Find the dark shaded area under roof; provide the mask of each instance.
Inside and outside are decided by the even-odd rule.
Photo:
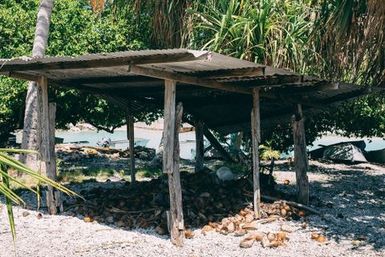
[[[120,105],[125,109],[129,106],[139,111],[144,106],[163,107],[164,89],[164,79],[177,80],[177,101],[183,101],[185,112],[192,115],[194,119],[203,120],[209,128],[224,133],[250,129],[250,114],[252,101],[251,88],[256,87],[260,88],[261,105],[261,122],[262,128],[274,126],[279,123],[289,121],[295,104],[302,104],[305,115],[314,113],[336,103],[364,95],[369,92],[366,88],[344,83],[338,83],[298,74],[282,69],[278,69],[206,51],[196,51],[184,49],[171,49],[167,50],[149,50],[120,52],[105,54],[96,54],[73,57],[47,57],[36,59],[21,58],[8,60],[0,59],[0,75],[29,80],[37,80],[42,76],[47,77],[49,85],[67,88],[73,88],[105,97]]]

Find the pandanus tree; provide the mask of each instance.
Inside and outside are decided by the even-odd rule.
[[[336,77],[364,84],[365,83],[373,85],[384,85],[385,75],[385,1],[381,0],[335,0],[331,1],[321,0],[319,4],[319,11],[315,31],[315,39],[318,44],[319,49],[324,58],[326,63],[325,72]]]

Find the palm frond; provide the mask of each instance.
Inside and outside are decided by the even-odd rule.
[[[56,182],[42,175],[37,171],[35,171],[29,168],[22,163],[11,156],[7,153],[21,154],[22,153],[36,153],[35,151],[12,149],[0,149],[0,176],[1,180],[0,187],[0,194],[3,194],[6,200],[7,214],[8,214],[9,222],[13,239],[15,240],[16,236],[16,231],[14,217],[13,213],[12,204],[24,205],[25,203],[22,198],[13,191],[9,183],[12,182],[22,187],[23,187],[36,194],[39,205],[40,199],[40,190],[38,185],[36,190],[23,183],[16,178],[12,177],[8,172],[8,169],[12,169],[30,176],[35,179],[40,183],[43,183],[47,185],[57,189],[71,196],[80,196],[71,190]]]

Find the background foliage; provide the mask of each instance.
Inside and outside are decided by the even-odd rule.
[[[101,15],[97,15],[92,12],[87,1],[68,0],[64,1],[55,1],[55,3],[50,30],[49,43],[47,54],[52,56],[77,55],[87,53],[108,52],[148,48],[148,40],[149,36],[145,27],[141,27],[138,23],[134,22],[128,17],[117,19],[108,9]],[[57,124],[60,129],[71,123],[75,124],[79,121],[89,122],[103,129],[110,130],[125,123],[125,112],[113,105],[108,105],[106,100],[87,94],[82,94],[74,90],[53,89],[50,93],[50,99],[57,102]],[[0,3],[0,58],[11,58],[17,56],[26,56],[31,55],[38,4],[38,0],[28,0],[22,1],[10,0]],[[25,93],[26,95],[26,83],[1,77],[0,83],[0,140],[6,139],[9,132],[22,127]],[[152,116],[137,115],[140,119],[145,120],[153,118]]]

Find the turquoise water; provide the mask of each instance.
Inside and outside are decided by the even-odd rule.
[[[105,137],[109,138],[113,141],[122,140],[126,140],[127,138],[126,130],[117,130],[113,133],[109,133],[104,131],[81,131],[77,132],[71,131],[57,131],[55,136],[64,138],[64,142],[83,141],[89,141],[89,143],[84,145],[96,146],[98,141]],[[376,150],[385,148],[385,140],[377,137],[373,138],[350,138],[332,135],[325,135],[313,142],[313,146],[308,146],[308,151],[320,148],[319,144],[328,145],[340,142],[362,140],[364,140],[366,144],[366,151]],[[162,134],[162,131],[158,130],[152,130],[136,128],[135,131],[135,141],[136,145],[140,145],[155,149],[157,150],[159,146]],[[195,132],[189,132],[180,134],[181,153],[181,157],[185,159],[193,159],[195,156]],[[123,143],[114,146],[119,149],[124,149],[128,148],[128,143]],[[292,153],[282,155],[282,157],[287,157],[292,155]]]
[[[113,133],[109,133],[104,131],[56,131],[56,137],[60,137],[64,139],[64,143],[74,142],[79,141],[87,141],[90,143],[80,144],[82,145],[97,146],[97,142],[101,140],[103,137],[112,139],[110,141],[127,140],[127,134],[126,130],[117,130]],[[147,129],[135,128],[135,145],[139,145],[144,146],[158,150],[160,143],[162,135],[162,130],[151,130]],[[195,156],[195,132],[189,132],[187,133],[181,133],[179,137],[180,143],[180,152],[181,158],[186,159],[193,159]],[[124,143],[116,144],[113,148],[122,149],[128,149],[128,142]]]
[[[332,135],[327,135],[320,138],[313,142],[313,146],[309,147],[309,151],[314,149],[319,148],[318,144],[328,145],[340,142],[356,141],[360,140],[364,140],[366,144],[366,146],[365,150],[368,151],[383,149],[385,148],[385,140],[382,138],[377,137],[369,138],[351,138]]]

